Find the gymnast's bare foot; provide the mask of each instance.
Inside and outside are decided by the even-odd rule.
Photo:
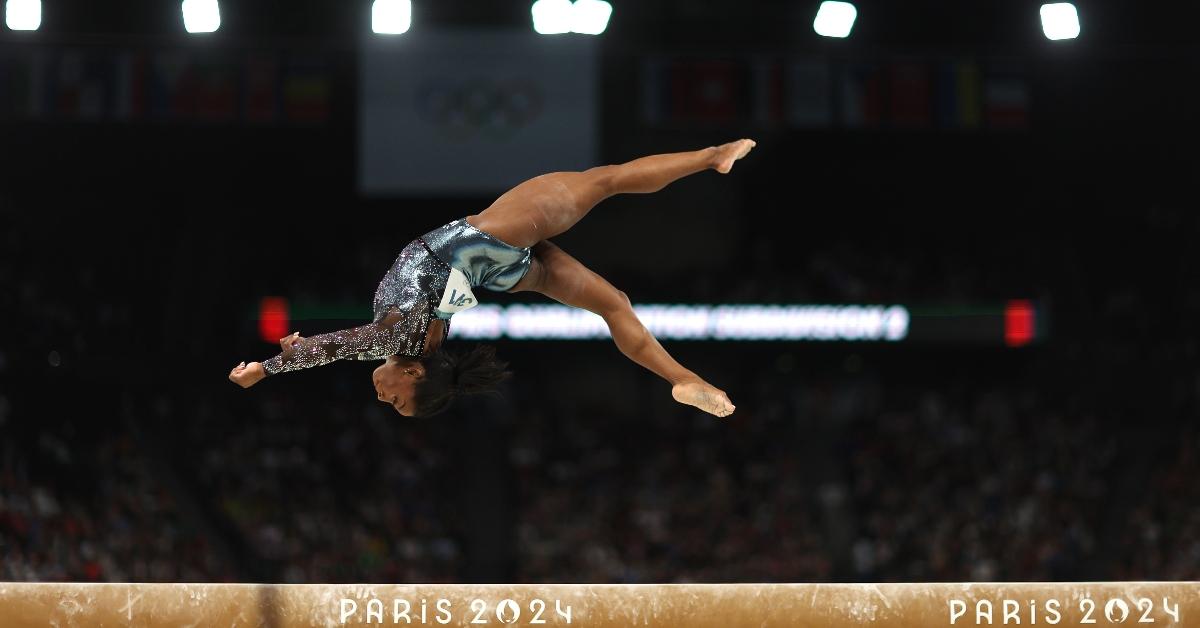
[[[733,413],[735,407],[724,392],[700,380],[677,383],[672,387],[672,396],[678,402],[696,407],[704,411],[719,417],[724,417]]]
[[[732,169],[734,162],[746,156],[755,145],[756,147],[756,142],[749,139],[742,139],[716,147],[717,154],[714,160],[713,168],[723,174],[727,174]]]

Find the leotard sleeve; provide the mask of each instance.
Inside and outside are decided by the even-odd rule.
[[[396,325],[403,317],[396,312],[382,320],[358,327],[318,335],[303,339],[295,347],[286,349],[281,353],[263,362],[264,371],[270,375],[324,365],[341,359],[360,360],[385,359],[396,352],[402,342],[401,335],[395,330]]]

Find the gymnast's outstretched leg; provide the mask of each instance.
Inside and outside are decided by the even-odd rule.
[[[693,406],[719,417],[729,416],[735,408],[725,392],[713,386],[674,360],[636,316],[627,296],[553,243],[542,241],[533,246],[533,263],[525,276],[511,291],[536,291],[564,304],[585,309],[603,317],[619,350],[636,363],[652,371],[672,384],[672,396],[676,401]]]
[[[546,174],[523,183],[504,194],[480,214],[466,217],[470,224],[514,246],[533,248],[531,268],[511,291],[536,291],[564,304],[589,310],[604,319],[618,348],[628,357],[671,383],[673,398],[720,417],[728,416],[735,408],[726,394],[675,361],[637,318],[626,295],[547,240],[570,229],[601,201],[615,194],[656,192],[677,179],[709,169],[725,174],[756,145],[752,140],[745,139],[696,151],[649,156],[622,164],[598,167],[582,172],[561,172]]]
[[[567,231],[586,215],[595,205],[612,195],[624,193],[650,193],[660,190],[675,180],[709,169],[725,174],[729,172],[735,161],[745,156],[756,145],[752,140],[744,139],[719,146],[695,151],[648,156],[621,164],[595,167],[582,172],[554,172],[530,179],[505,193],[480,214],[466,217],[470,224],[514,246],[528,247]]]

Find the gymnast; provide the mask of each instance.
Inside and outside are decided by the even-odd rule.
[[[374,321],[364,326],[305,338],[296,333],[280,339],[281,354],[261,362],[240,363],[228,374],[231,381],[248,388],[270,375],[326,364],[341,359],[386,360],[371,374],[377,398],[405,416],[430,416],[446,410],[457,395],[492,391],[509,374],[491,346],[481,345],[462,355],[442,348],[452,314],[477,305],[474,288],[513,292],[534,291],[569,306],[586,309],[602,317],[621,353],[671,383],[673,399],[719,417],[728,416],[736,409],[726,394],[674,360],[636,316],[627,295],[548,240],[575,226],[598,202],[618,193],[654,193],[677,179],[711,168],[724,175],[757,144],[744,139],[696,151],[648,156],[624,164],[595,167],[582,172],[556,172],[535,177],[506,192],[483,212],[450,222],[407,244],[380,283],[373,300]]]

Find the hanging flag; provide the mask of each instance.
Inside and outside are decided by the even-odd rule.
[[[644,111],[646,121],[651,124],[672,123],[733,123],[750,119],[754,113],[751,64],[743,59],[654,58],[647,61],[643,69]]]
[[[930,71],[927,63],[920,61],[906,61],[893,64],[889,67],[889,121],[892,126],[900,128],[926,128],[930,126],[932,117]]]
[[[143,53],[126,52],[117,54],[113,59],[115,83],[111,115],[118,120],[131,120],[143,117],[146,113],[147,58]]]
[[[245,71],[242,104],[245,120],[252,122],[274,122],[279,108],[278,96],[279,74],[279,63],[273,54],[251,54],[245,61]]]
[[[155,119],[178,119],[185,118],[190,114],[192,99],[190,92],[189,73],[192,65],[191,60],[181,52],[161,52],[151,58],[149,69],[149,87],[148,114]]]
[[[787,81],[786,73],[787,67],[781,59],[767,55],[756,55],[750,58],[750,68],[752,91],[753,120],[761,126],[778,126],[785,120]]]
[[[883,106],[883,83],[882,74],[878,67],[872,64],[854,64],[840,68],[840,120],[843,125],[852,128],[877,127],[881,121]]]
[[[331,80],[327,71],[319,65],[305,65],[303,66],[290,68],[284,79],[283,93],[285,117],[290,121],[308,123],[324,121],[330,114]]]
[[[749,112],[749,77],[746,64],[737,60],[679,60],[670,67],[668,76],[669,110],[672,119],[677,121],[730,122],[747,117]]]
[[[227,121],[233,119],[238,113],[237,103],[238,97],[237,91],[236,70],[226,61],[210,61],[195,65],[191,78],[192,82],[193,111],[195,118],[207,121]]]
[[[952,59],[939,63],[936,85],[936,105],[938,126],[945,129],[978,129],[981,121],[981,73],[978,64],[972,60]]]
[[[641,111],[642,121],[649,126],[659,126],[666,122],[666,95],[661,87],[669,60],[665,57],[654,55],[649,55],[643,61],[641,69]]]
[[[53,98],[53,114],[60,118],[71,119],[100,119],[106,115],[110,96],[112,65],[102,54],[83,50],[68,50],[58,55],[54,77]]]
[[[45,49],[40,48],[33,52],[29,60],[29,96],[27,114],[32,118],[47,118],[53,115],[54,96],[53,91],[55,83],[53,75],[55,70],[55,61],[53,53]]]
[[[1028,127],[1029,123],[1030,91],[1028,83],[1025,79],[1013,76],[993,76],[985,80],[984,95],[984,104],[985,118],[989,127],[996,129],[1019,129]]]
[[[596,163],[598,117],[598,43],[594,38],[541,36],[526,29],[432,30],[401,38],[363,37],[360,59],[359,187],[365,194],[494,194],[544,172],[587,169]]]
[[[30,115],[33,62],[30,53],[20,54],[10,50],[0,57],[0,117],[7,118],[22,118]]]
[[[830,86],[831,74],[830,65],[828,59],[811,57],[794,59],[787,64],[787,97],[788,121],[793,126],[803,128],[824,128],[832,126],[833,120],[832,97]]]

